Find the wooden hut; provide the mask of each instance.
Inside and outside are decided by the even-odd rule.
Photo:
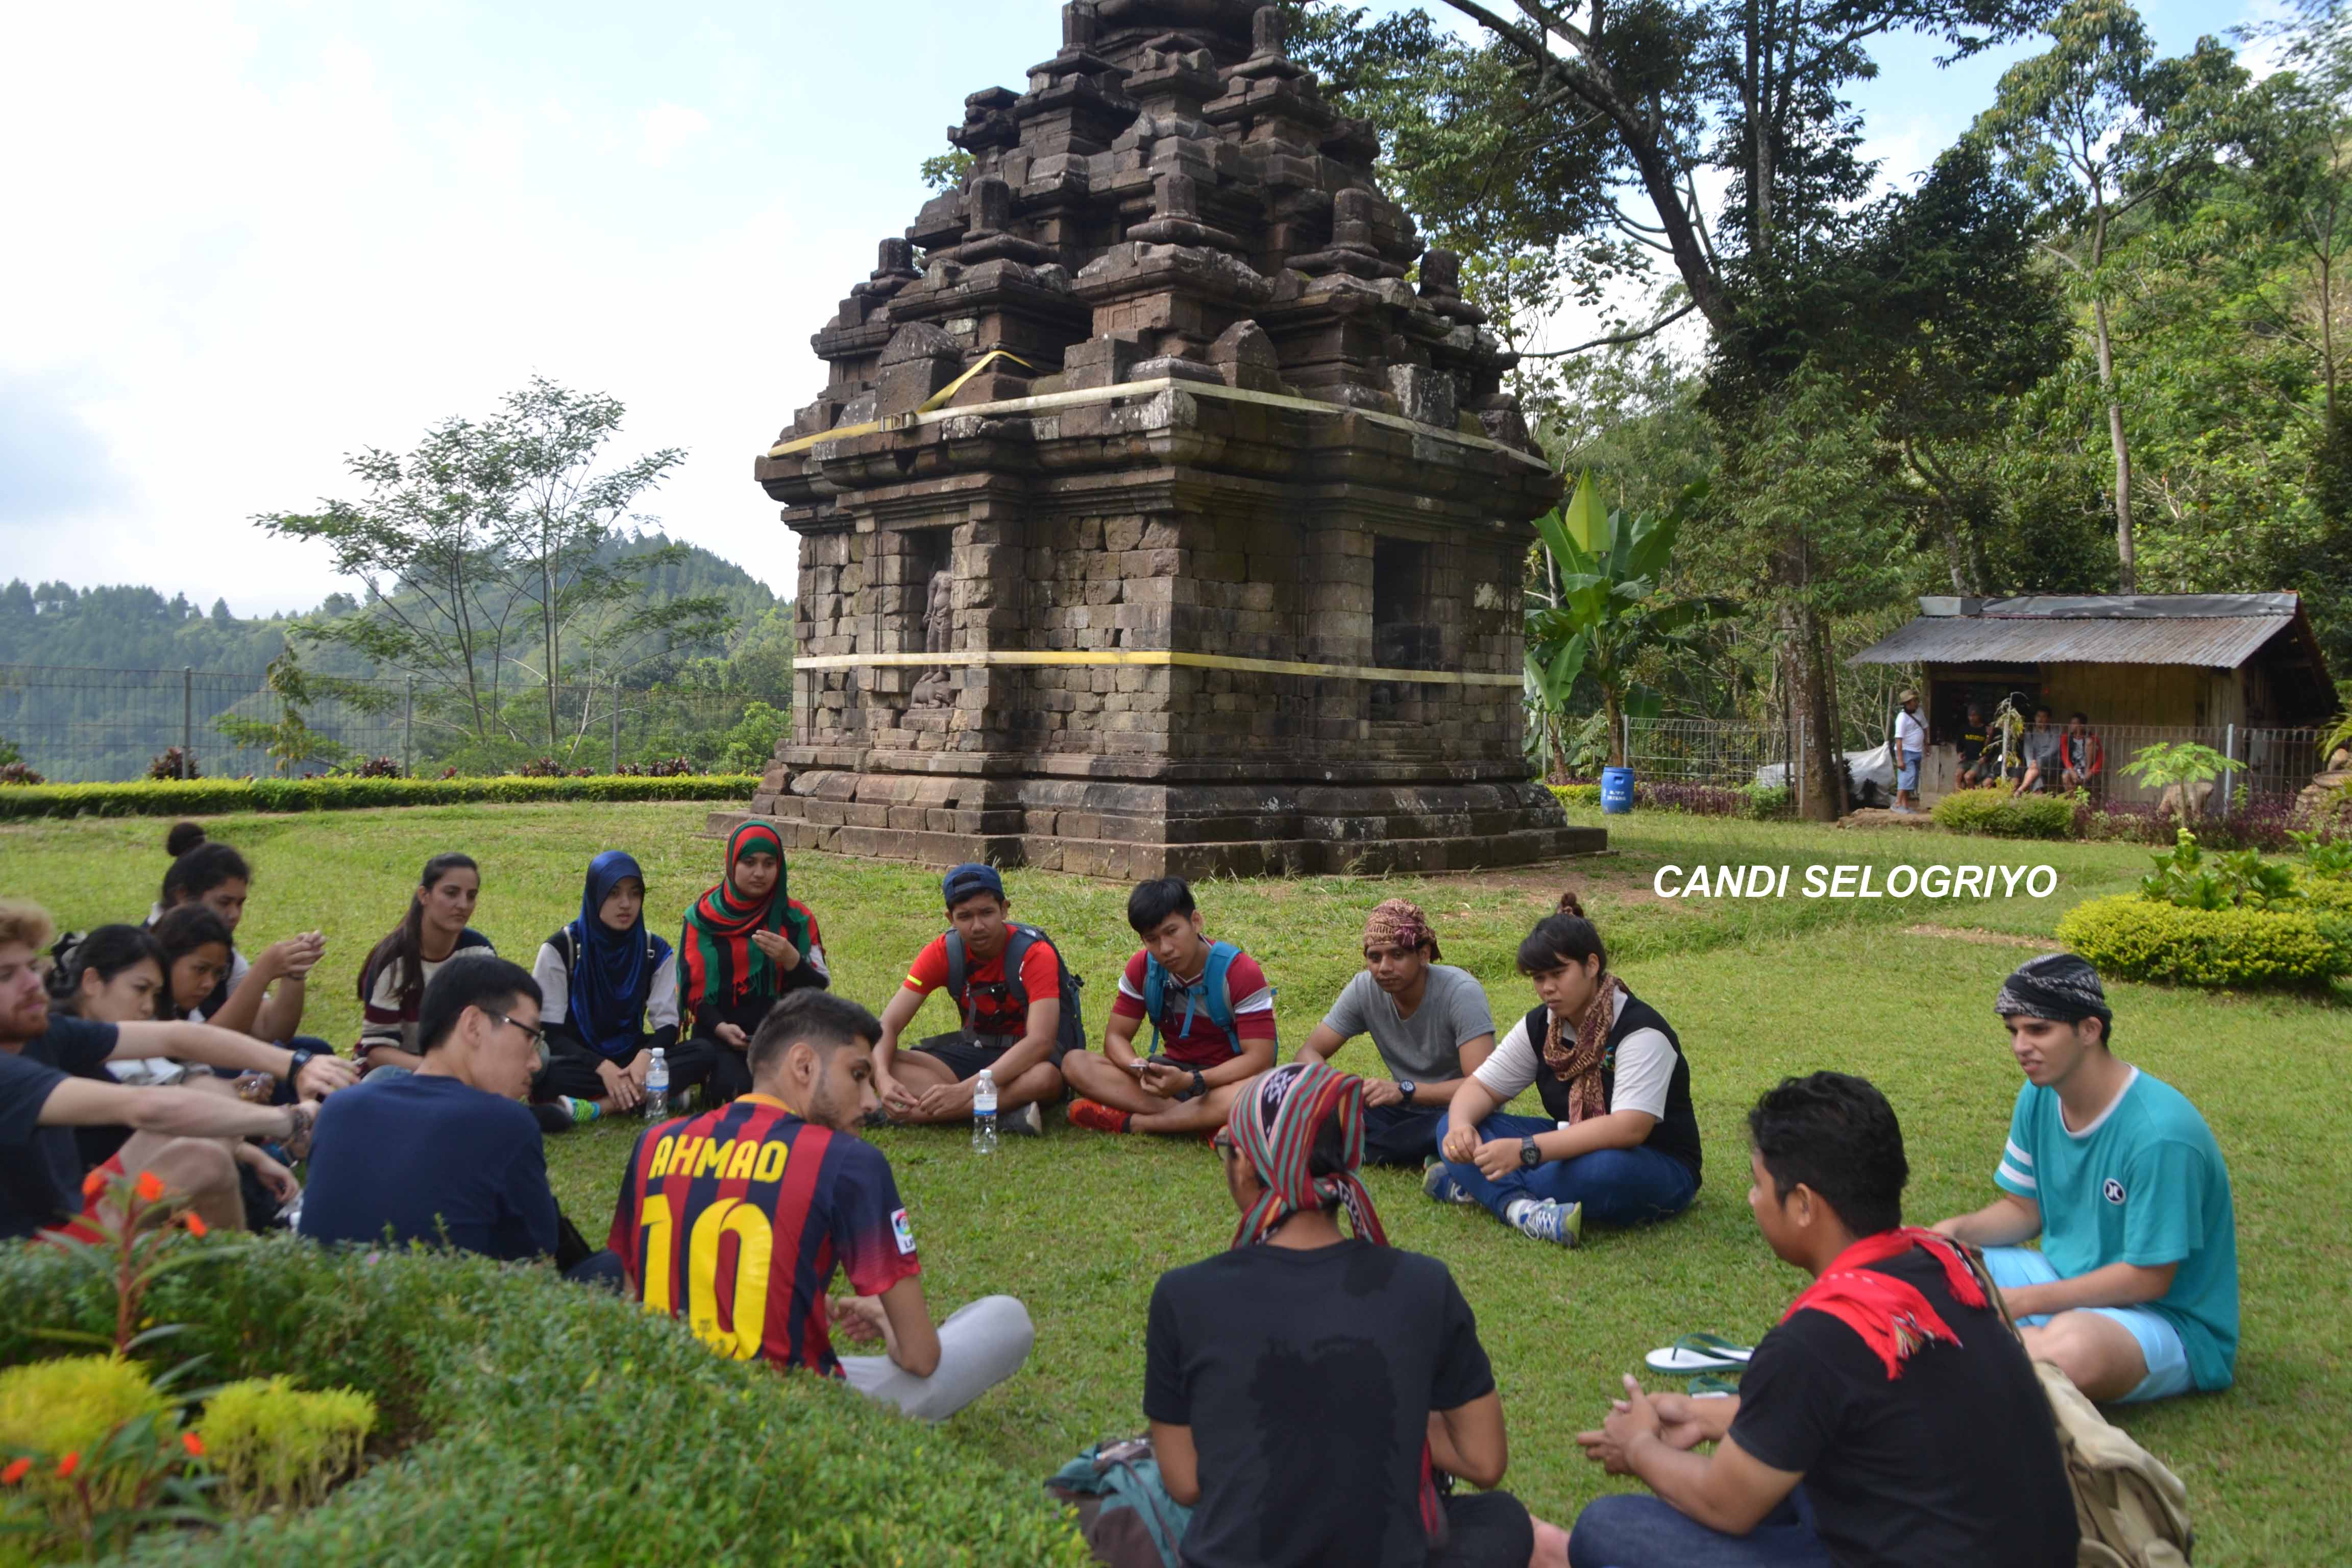
[[[2247,763],[2240,781],[2256,794],[2293,794],[2310,775],[2318,728],[2336,711],[2336,695],[2309,622],[2294,593],[2134,595],[2042,595],[1991,599],[1923,595],[1918,616],[1848,662],[1916,667],[1930,745],[1922,784],[1929,798],[1953,787],[1958,773],[1957,742],[1972,702],[1990,713],[2007,699],[2023,714],[2047,705],[2058,724],[2081,710],[2102,739],[2107,761],[2103,790],[2116,799],[2143,795],[2117,772],[2141,746],[2160,740],[2194,740]]]

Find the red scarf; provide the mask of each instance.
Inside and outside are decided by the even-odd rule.
[[[1948,1237],[1920,1227],[1901,1227],[1858,1240],[1840,1254],[1810,1287],[1790,1304],[1781,1321],[1808,1308],[1826,1312],[1848,1325],[1880,1359],[1890,1381],[1900,1376],[1902,1363],[1923,1345],[1939,1341],[1959,1346],[1960,1339],[1915,1286],[1869,1267],[1921,1247],[1943,1265],[1948,1287],[1958,1302],[1973,1310],[1987,1307],[1988,1301],[1967,1259]]]

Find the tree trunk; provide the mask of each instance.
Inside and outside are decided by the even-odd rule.
[[[2119,571],[2118,588],[2123,595],[2137,593],[2135,541],[2131,507],[2131,479],[2130,460],[2119,394],[2116,386],[2112,347],[2105,303],[2103,297],[2094,299],[2094,321],[2101,390],[2106,401],[2110,439],[2115,463],[2113,506]]]
[[[1607,732],[1607,755],[1611,766],[1627,766],[1627,753],[1624,745],[1623,718],[1621,695],[1613,683],[1602,682],[1601,687],[1604,717]]]

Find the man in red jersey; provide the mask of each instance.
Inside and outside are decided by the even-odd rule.
[[[1127,910],[1131,927],[1145,944],[1124,969],[1099,1054],[1077,1050],[1065,1057],[1061,1069],[1078,1096],[1067,1111],[1073,1125],[1110,1132],[1142,1131],[1200,1136],[1222,1127],[1241,1088],[1274,1065],[1277,1050],[1275,994],[1258,963],[1233,942],[1209,941],[1193,895],[1182,879],[1145,880],[1132,890]],[[1150,1055],[1139,1055],[1133,1041],[1145,1026],[1151,1027]]]
[[[850,1131],[876,1103],[871,1050],[881,1026],[868,1010],[833,993],[803,989],[780,999],[753,1034],[746,1053],[754,1089],[722,1108],[653,1126],[641,1135],[627,1168],[608,1241],[646,1310],[682,1316],[719,1353],[844,1377],[856,1388],[921,1419],[942,1420],[1010,1376],[1025,1361],[1034,1332],[1022,1303],[1005,1295],[974,1300],[934,1329],[926,1305],[913,1236],[885,1156]],[[828,1331],[836,1322],[852,1339],[882,1339],[887,1355],[837,1358]],[[846,1273],[855,1297],[833,1302],[826,1293],[837,1268]]]

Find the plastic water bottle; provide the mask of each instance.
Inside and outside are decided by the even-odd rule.
[[[977,1076],[972,1103],[973,1124],[972,1138],[973,1152],[980,1154],[992,1154],[996,1152],[998,1134],[998,1096],[992,1071],[983,1068]]]
[[[644,1114],[646,1120],[658,1121],[667,1119],[668,1111],[669,1072],[664,1049],[654,1047],[645,1082]]]

